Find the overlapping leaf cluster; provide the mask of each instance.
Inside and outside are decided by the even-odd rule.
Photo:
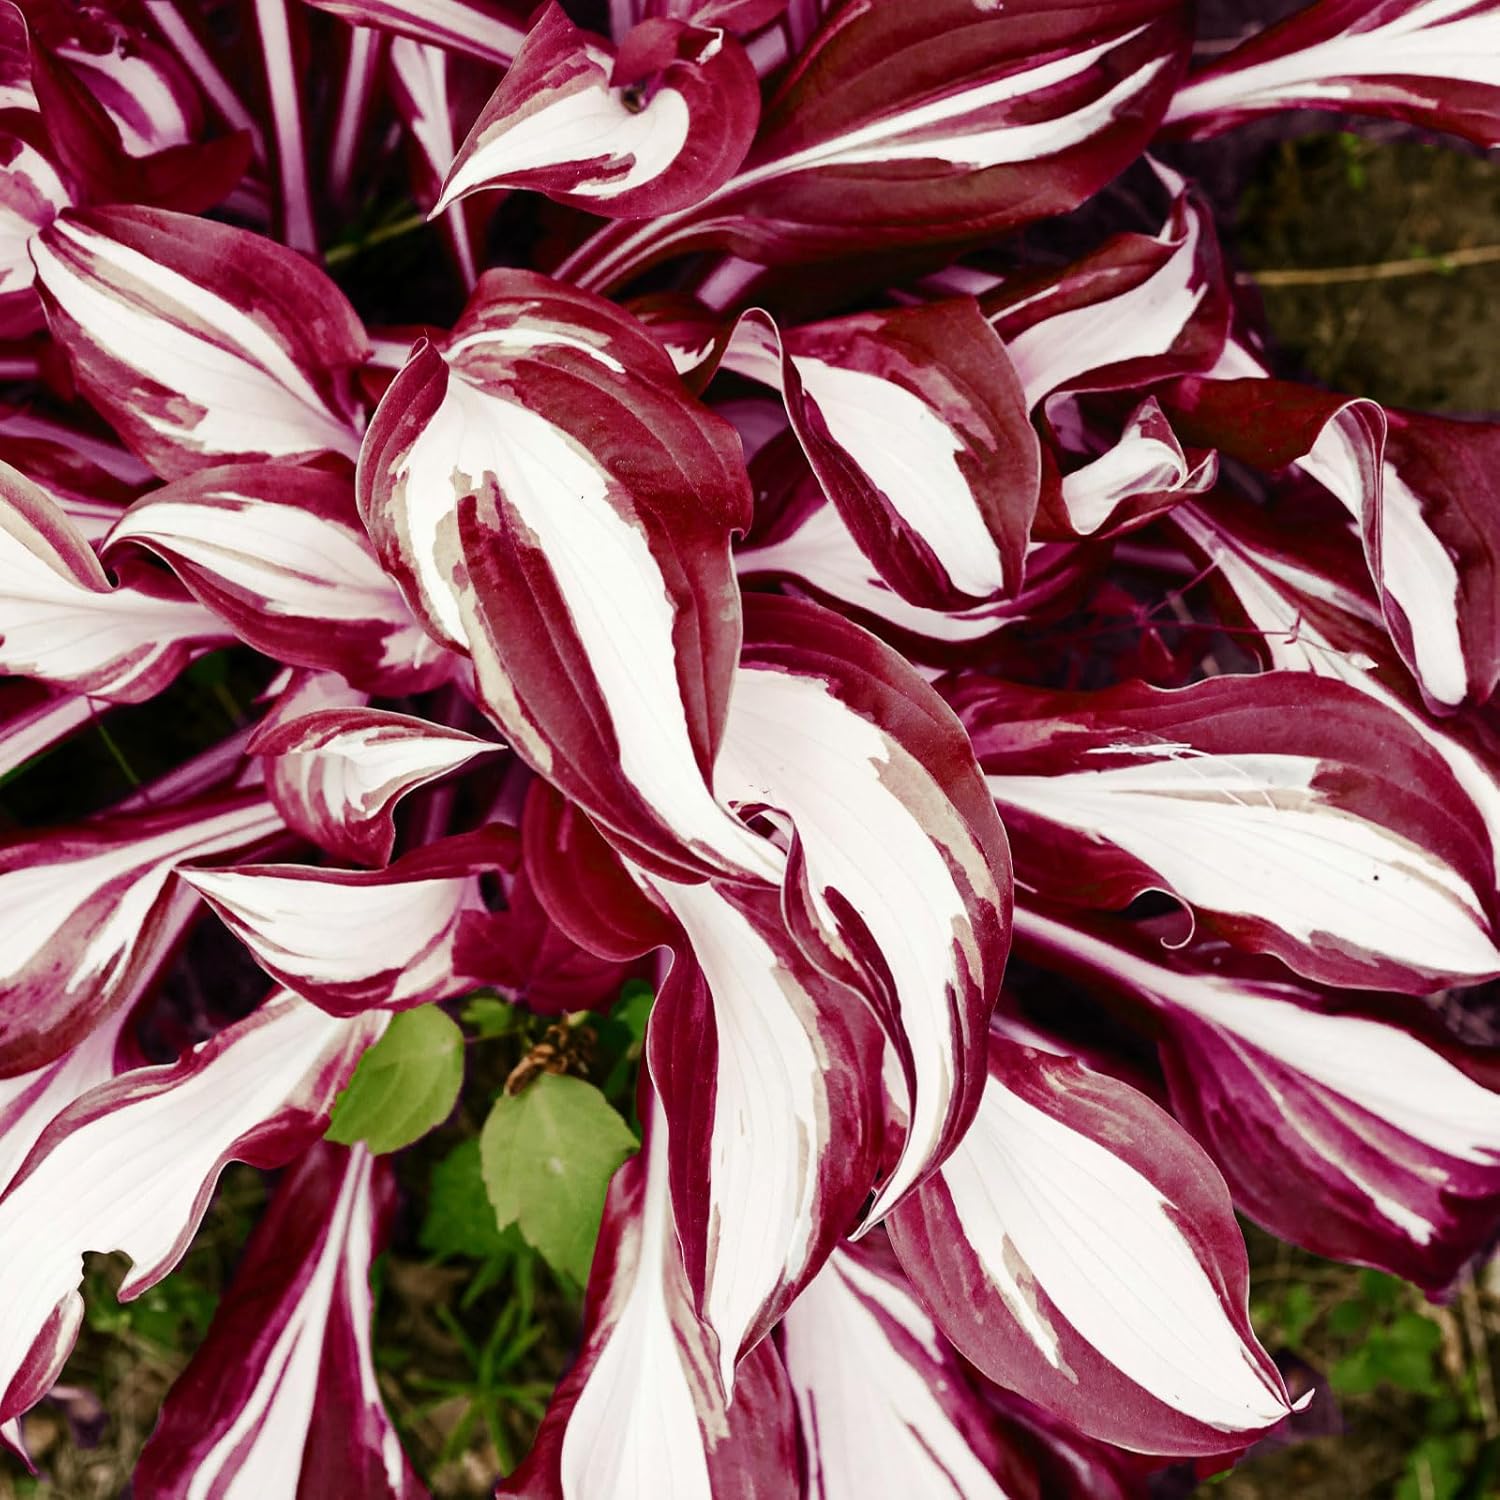
[[[1161,153],[1272,110],[1361,111],[1500,145],[1500,5],[1488,0],[1319,0],[1274,28],[1196,53],[1192,7],[1177,0],[623,0],[518,13],[493,0],[29,0],[0,6],[0,671],[0,770],[15,771],[224,647],[258,654],[259,720],[100,814],[0,845],[0,1437],[53,1385],[79,1330],[81,1251],[125,1250],[133,1296],[181,1258],[226,1161],[288,1167],[230,1293],[143,1453],[134,1494],[422,1495],[382,1405],[370,1350],[369,1268],[392,1218],[387,1150],[436,1123],[457,1089],[461,1042],[438,1006],[485,986],[543,1014],[604,1010],[632,976],[656,985],[638,1091],[643,1147],[613,1175],[589,1272],[584,1340],[527,1460],[498,1493],[569,1499],[1133,1495],[1162,1457],[1220,1462],[1287,1418],[1288,1390],[1249,1327],[1237,1208],[1291,1241],[1446,1291],[1500,1228],[1500,1109],[1492,1055],[1450,1025],[1465,988],[1500,976],[1496,429],[1278,381],[1227,275],[1205,205]],[[555,1048],[500,1101],[480,1153],[499,1215],[582,1274],[578,1215],[557,1224],[585,1155],[608,1170],[630,1146],[618,1119],[574,1153],[584,1089]],[[383,327],[330,279],[355,223],[394,176],[440,229],[460,313]],[[188,932],[220,919],[275,984],[265,1002],[167,1065],[141,1045]],[[1124,225],[1070,262],[1011,232],[1080,207],[1127,170],[1160,229]]]

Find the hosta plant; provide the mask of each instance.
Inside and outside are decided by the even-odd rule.
[[[1298,1405],[1250,1328],[1240,1212],[1296,1244],[1448,1292],[1500,1228],[1500,1092],[1465,993],[1500,975],[1499,430],[1278,380],[1176,145],[1279,110],[1343,110],[1500,145],[1500,5],[1491,0],[1321,0],[1254,34],[1196,47],[1192,5],[1164,0],[626,0],[510,9],[499,0],[31,0],[0,4],[0,763],[22,808],[49,752],[150,709],[170,744],[174,681],[230,660],[259,694],[250,721],[108,805],[12,833],[0,849],[0,1436],[24,1458],[21,1418],[57,1381],[80,1329],[82,1253],[124,1251],[128,1299],[179,1262],[228,1161],[285,1169],[203,1344],[165,1404],[133,1480],[135,1497],[424,1495],[385,1409],[371,1349],[371,1272],[398,1207],[389,1157],[444,1121],[461,1085],[464,1017],[503,1000],[559,1021],[498,1096],[478,1149],[494,1213],[585,1288],[583,1338],[526,1459],[497,1492],[549,1500],[1128,1497],[1167,1460],[1222,1468]],[[266,974],[260,1005],[166,1025],[186,943],[222,923]],[[575,1033],[624,994],[645,1035],[622,1111],[590,1079]]]

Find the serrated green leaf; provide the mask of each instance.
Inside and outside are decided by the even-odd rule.
[[[394,1151],[412,1143],[444,1120],[452,1110],[462,1083],[464,1063],[463,1035],[457,1025],[436,1005],[426,1005],[395,1014],[382,1037],[362,1056],[351,1079],[335,1103],[326,1136],[329,1140],[350,1145],[361,1142],[378,1154]]]
[[[576,1078],[545,1073],[517,1096],[502,1095],[494,1104],[480,1137],[482,1175],[499,1226],[517,1225],[524,1239],[557,1270],[581,1286],[586,1282],[609,1180],[618,1166],[638,1147],[634,1135],[596,1087]]]
[[[489,1259],[511,1248],[520,1235],[513,1226],[502,1233],[485,1187],[481,1167],[478,1137],[462,1142],[433,1168],[430,1180],[427,1211],[419,1234],[420,1245],[429,1253],[440,1256],[459,1255],[481,1260]]]

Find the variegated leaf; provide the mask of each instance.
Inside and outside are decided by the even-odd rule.
[[[0,1422],[26,1412],[51,1386],[70,1352],[82,1319],[82,1252],[122,1250],[133,1262],[118,1295],[128,1301],[162,1280],[186,1252],[222,1168],[233,1159],[277,1167],[318,1139],[335,1098],[365,1047],[378,1036],[384,1017],[336,1020],[288,995],[273,999],[171,1066],[137,1068],[83,1095],[50,1124],[0,1201],[0,1254],[11,1269],[12,1285],[0,1311]]]
[[[783,900],[790,930],[815,966],[866,996],[890,1038],[905,1088],[906,1139],[864,1222],[874,1223],[953,1147],[976,1107],[983,1069],[982,1040],[1007,952],[1011,880],[1006,840],[963,732],[943,702],[901,658],[860,629],[818,606],[760,596],[746,601],[746,641],[715,781],[720,795],[746,815],[765,812],[785,818],[792,836]]]
[[[395,1208],[395,1185],[388,1162],[365,1151],[317,1143],[284,1176],[251,1237],[201,1346],[167,1394],[160,1417],[132,1476],[132,1492],[145,1500],[200,1493],[280,1495],[352,1493],[366,1500],[426,1500],[427,1492],[409,1465],[380,1393],[372,1350],[371,1262],[387,1241]]]
[[[1418,681],[1428,704],[1441,713],[1488,699],[1500,681],[1500,612],[1494,605],[1500,548],[1500,491],[1493,476],[1500,457],[1500,424],[1464,422],[1420,413],[1383,409],[1370,400],[1343,397],[1286,382],[1252,379],[1183,381],[1170,393],[1170,409],[1177,431],[1259,467],[1274,469],[1294,462],[1342,503],[1359,528],[1392,642]]]
[[[484,833],[439,840],[378,871],[343,871],[295,865],[245,865],[223,870],[191,869],[181,874],[210,904],[270,976],[332,1015],[348,1016],[379,1007],[403,1009],[460,994],[477,981],[460,968],[454,951],[466,922],[485,912],[477,873],[504,858],[503,845]]]
[[[1210,136],[1260,114],[1298,109],[1316,109],[1391,117],[1430,129],[1451,131],[1487,148],[1500,144],[1500,4],[1481,0],[1318,0],[1252,37],[1191,76],[1172,100],[1165,120],[1179,132],[1195,137]]]
[[[878,1028],[855,994],[821,975],[791,941],[773,892],[650,881],[686,936],[651,1014],[647,1056],[669,1128],[674,1221],[698,1310],[717,1339],[720,1377],[726,1393],[734,1392],[736,1364],[770,1329],[857,1219],[878,1171],[883,1102],[878,1091],[882,1043]]]
[[[215,617],[159,572],[138,567],[126,570],[118,583],[111,581],[85,538],[63,509],[17,470],[0,461],[0,669],[110,701],[138,702],[156,695],[201,651],[234,639]]]
[[[1206,373],[1222,352],[1231,314],[1230,291],[1209,207],[1181,177],[1153,161],[1155,174],[1172,198],[1166,219],[1158,235],[1120,234],[1062,270],[1010,277],[982,294],[981,305],[1002,339],[1031,406],[1039,406],[1055,391],[1132,389],[1167,376]]]
[[[206,219],[133,205],[64,212],[33,241],[32,252],[51,330],[68,354],[81,389],[131,447],[159,473],[170,478],[227,461],[256,458],[300,460],[328,453],[356,456],[360,427],[351,376],[369,348],[360,322],[338,288],[300,255],[256,234]]]
[[[1151,931],[1030,911],[1016,914],[1018,939],[1033,958],[1142,1003],[1152,1011],[1172,1108],[1223,1170],[1238,1208],[1276,1234],[1323,1256],[1381,1267],[1441,1295],[1488,1244],[1500,1196],[1500,1078],[1484,1053],[1445,1037],[1427,1007],[1369,995],[1327,993],[1213,946],[1185,951],[1167,949]]]
[[[444,354],[421,346],[389,389],[371,425],[359,467],[360,508],[383,561],[436,636],[472,653],[482,702],[512,747],[646,864],[670,875],[718,872],[776,878],[774,852],[717,804],[708,783],[739,645],[738,597],[729,554],[730,535],[749,525],[750,495],[733,429],[691,401],[661,347],[643,327],[602,300],[526,272],[487,273]]]
[[[408,793],[503,747],[471,735],[405,715],[364,707],[325,709],[281,720],[259,731],[246,748],[265,760],[268,793],[290,827],[338,858],[375,867],[388,864],[395,840],[394,807]]]
[[[711,1340],[694,1313],[672,1226],[666,1124],[659,1111],[648,1111],[645,1148],[617,1171],[609,1192],[588,1291],[582,1352],[556,1390],[529,1459],[497,1488],[497,1495],[539,1500],[786,1500],[788,1478],[797,1472],[795,1420],[781,1362],[768,1340],[757,1346],[742,1364],[732,1405],[720,1392]]]
[[[1187,8],[1171,0],[1057,6],[1045,0],[1013,0],[1000,11],[975,6],[972,0],[937,0],[924,6],[861,4],[841,6],[818,30],[767,107],[760,133],[743,169],[699,205],[639,226],[610,226],[566,261],[561,274],[592,288],[612,288],[666,255],[713,244],[762,263],[793,263],[890,247],[976,241],[1023,222],[1073,208],[1139,154],[1162,115],[1187,56]]]
[[[631,219],[686,209],[722,185],[739,166],[756,131],[760,101],[755,72],[738,41],[722,29],[656,17],[632,29],[614,49],[604,39],[578,29],[554,0],[541,12],[503,80],[460,148],[438,204],[440,210],[474,191],[500,187],[529,188],[606,217]]]
[[[1281,1377],[1250,1329],[1246,1254],[1223,1181],[1207,1155],[1165,1112],[1134,1090],[1072,1061],[994,1036],[983,1102],[969,1132],[943,1166],[889,1221],[892,1240],[904,1268],[944,1335],[988,1377],[1061,1416],[1085,1433],[1134,1451],[1185,1455],[1233,1452],[1282,1420],[1292,1409]]]
[[[1033,1466],[1008,1446],[992,1411],[970,1383],[955,1354],[918,1300],[886,1247],[868,1241],[863,1247],[839,1249],[789,1312],[780,1335],[787,1372],[798,1407],[808,1466],[807,1493],[811,1500],[859,1500],[883,1494],[921,1496],[926,1500],[1020,1500],[1040,1492]]]
[[[27,1072],[60,1057],[136,993],[141,976],[152,972],[183,924],[175,909],[181,895],[174,873],[184,860],[213,857],[254,846],[283,831],[280,818],[259,792],[207,796],[178,806],[116,814],[45,833],[16,836],[0,847],[0,978],[6,1004],[0,1020],[0,1077]]]
[[[1039,895],[1071,904],[1121,907],[1145,889],[1166,889],[1235,945],[1274,953],[1307,978],[1343,985],[1371,985],[1419,993],[1500,973],[1493,923],[1494,863],[1478,819],[1456,811],[1470,805],[1449,767],[1407,718],[1342,682],[1298,672],[1274,672],[1251,677],[1221,676],[1170,692],[1131,682],[1090,694],[1023,688],[973,675],[950,685],[949,696],[966,724],[1013,842],[1021,879]]]
[[[446,50],[462,53],[502,67],[510,65],[525,38],[527,6],[513,6],[502,0],[307,0],[311,4],[355,25],[383,30]]]
[[[969,298],[889,311],[863,313],[781,332],[765,313],[743,319],[725,362],[751,375],[775,372],[792,424],[823,489],[884,581],[907,602],[931,609],[965,609],[1018,591],[1040,484],[1040,453],[1021,390],[1002,345]]]
[[[339,672],[358,687],[394,695],[430,688],[449,677],[454,659],[426,634],[392,579],[382,570],[359,518],[349,474],[289,464],[232,464],[198,471],[146,495],[126,512],[109,535],[105,555],[117,559],[130,543],[151,550],[169,563],[188,588],[242,640],[286,664]]]

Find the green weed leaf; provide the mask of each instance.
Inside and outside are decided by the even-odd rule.
[[[517,1233],[513,1228],[502,1234],[482,1178],[478,1137],[462,1142],[433,1168],[430,1180],[427,1210],[419,1234],[421,1247],[436,1256],[459,1255],[485,1261],[504,1252]]]
[[[586,1282],[608,1183],[615,1170],[638,1146],[633,1133],[596,1087],[574,1077],[544,1074],[517,1096],[502,1095],[494,1104],[480,1137],[482,1175],[500,1229],[516,1223],[524,1239],[556,1269],[581,1286]]]
[[[464,1063],[463,1035],[458,1026],[436,1005],[426,1005],[395,1014],[383,1036],[362,1056],[351,1080],[336,1100],[326,1138],[342,1144],[365,1143],[372,1152],[389,1153],[410,1144],[442,1122],[452,1110],[462,1083]]]

